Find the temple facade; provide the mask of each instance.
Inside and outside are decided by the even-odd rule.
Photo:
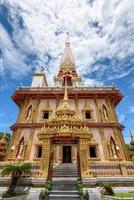
[[[74,58],[71,50],[70,43],[66,41],[64,51],[61,60],[58,74],[54,78],[54,86],[48,86],[47,79],[43,68],[39,71],[34,73],[31,86],[27,87],[18,87],[12,97],[12,98],[19,108],[20,109],[16,123],[10,128],[14,131],[6,157],[6,161],[29,161],[36,167],[33,176],[41,176],[47,178],[52,173],[53,168],[64,163],[72,163],[72,165],[77,166],[79,175],[82,179],[91,177],[104,176],[130,176],[134,175],[134,169],[132,164],[129,160],[128,154],[122,133],[124,127],[119,122],[115,111],[116,107],[122,98],[122,94],[115,85],[98,87],[100,86],[88,87],[82,86],[80,77],[77,72]]]

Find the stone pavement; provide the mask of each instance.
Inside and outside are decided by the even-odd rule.
[[[27,200],[39,200],[39,196],[40,192],[43,188],[31,188],[29,192],[29,195],[27,196]]]
[[[96,188],[90,188],[86,189],[89,191],[89,196],[90,200],[101,200],[101,195],[98,187],[94,187]]]

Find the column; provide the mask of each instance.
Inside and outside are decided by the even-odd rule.
[[[38,114],[38,110],[40,102],[40,99],[37,99],[36,104],[35,102],[34,109],[32,118],[32,122],[37,122]]]
[[[103,151],[105,160],[108,160],[109,157],[108,152],[107,146],[107,142],[104,136],[104,129],[102,128],[99,129],[100,133],[101,141],[103,147]]]
[[[28,102],[28,100],[24,100],[26,101],[22,103],[20,107],[19,116],[18,114],[17,122],[21,122],[25,120],[25,115],[26,109]]]
[[[29,134],[29,138],[27,142],[27,146],[25,158],[27,160],[31,160],[30,156],[31,154],[31,150],[33,142],[34,137],[34,133],[35,129],[33,128],[32,127]],[[34,150],[35,152],[35,147]],[[33,159],[33,158],[32,157],[32,159]]]
[[[94,99],[95,107],[96,112],[97,114],[98,122],[102,122],[101,114],[99,110],[97,99]]]
[[[118,145],[119,145],[121,152],[121,153],[123,160],[129,160],[129,159],[126,147],[125,142],[124,142],[121,130],[115,129],[114,134]]]
[[[43,152],[42,153],[41,165],[41,169],[43,174],[43,177],[46,178],[48,177],[49,164],[50,158],[50,138],[46,139],[43,140],[42,148]]]
[[[91,171],[89,167],[88,161],[88,157],[89,149],[87,143],[88,143],[87,139],[80,139],[79,144],[79,152],[80,162],[80,166],[81,178],[93,177],[92,176],[92,175]]]

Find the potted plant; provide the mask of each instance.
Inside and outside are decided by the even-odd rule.
[[[114,195],[113,184],[111,183],[106,182],[104,183],[100,183],[99,185],[101,186],[101,190],[100,190],[102,195],[112,195],[110,196]]]
[[[45,189],[41,190],[39,197],[39,200],[48,200],[49,198],[49,191],[46,187]]]
[[[31,175],[32,166],[31,163],[18,163],[16,164],[8,164],[3,167],[1,174],[2,176],[6,176],[11,175],[11,182],[9,186],[7,191],[3,194],[3,198],[7,198],[17,196],[17,193],[15,191],[18,181],[23,175]]]

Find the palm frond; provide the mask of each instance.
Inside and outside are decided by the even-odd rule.
[[[9,164],[4,166],[2,170],[1,175],[4,176],[12,175],[12,177],[17,177],[22,175],[23,174],[31,175],[32,166],[31,163],[19,163],[15,164]]]

